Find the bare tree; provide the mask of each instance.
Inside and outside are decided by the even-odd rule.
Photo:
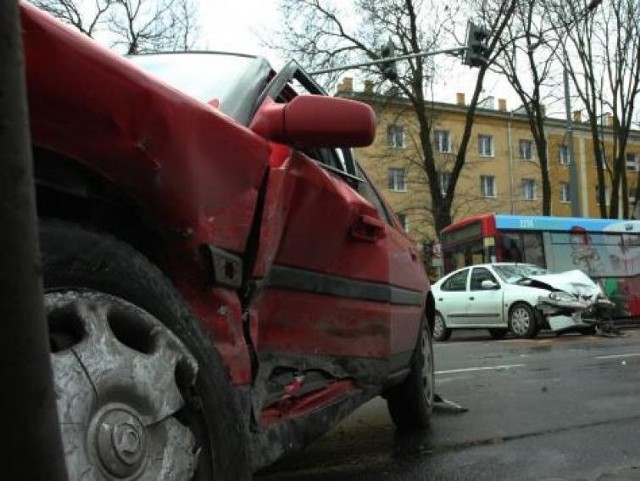
[[[129,54],[165,51],[190,50],[195,45],[198,32],[197,19],[197,7],[193,0],[34,0],[34,4],[73,26],[92,38],[104,38],[115,48]]]
[[[506,78],[518,96],[522,104],[522,108],[526,114],[532,136],[535,144],[542,182],[542,215],[551,215],[551,188],[549,162],[545,127],[546,111],[545,100],[550,100],[546,94],[556,83],[553,68],[556,63],[559,39],[555,38],[545,39],[545,32],[549,30],[549,18],[541,1],[531,0],[527,2],[519,2],[515,10],[512,22],[508,25],[499,41],[496,60],[493,64],[492,69]]]
[[[100,28],[104,20],[105,15],[111,6],[113,2],[112,0],[98,0],[90,1],[68,0],[32,0],[32,3],[39,8],[48,12],[57,18],[73,26],[81,32],[90,37],[93,37],[99,27]]]
[[[626,150],[630,131],[633,125],[634,105],[640,89],[640,0],[613,0],[603,3],[592,15],[584,16],[584,2],[580,0],[550,0],[548,5],[562,29],[558,33],[566,36],[567,42],[563,42],[568,60],[566,67],[588,116],[594,152],[598,167],[599,204],[602,217],[618,217],[621,211],[623,217],[629,217],[628,186],[626,163]],[[607,163],[603,128],[599,121],[607,111],[612,114],[613,154],[611,161]],[[606,210],[605,171],[609,177],[611,186],[609,211]],[[573,26],[570,18],[583,18]]]
[[[310,70],[320,69],[380,58],[381,45],[391,41],[396,49],[395,54],[399,56],[431,51],[444,47],[447,40],[451,41],[445,28],[455,16],[451,13],[457,2],[447,6],[434,0],[355,0],[340,3],[327,0],[281,0],[281,7],[286,25],[272,46],[298,59]],[[466,123],[452,167],[448,189],[443,193],[439,185],[438,169],[432,138],[433,115],[428,107],[428,87],[433,58],[416,57],[398,64],[398,75],[385,80],[392,85],[396,93],[408,102],[417,125],[418,163],[425,174],[428,186],[434,226],[437,232],[452,222],[452,208],[456,185],[464,164],[478,101],[489,62],[479,68],[475,77],[475,87],[466,115]],[[515,8],[517,0],[486,0],[495,5],[491,16],[485,17],[485,26],[491,33],[489,49],[493,51]],[[363,75],[384,82],[384,68],[372,68],[363,71]],[[357,18],[353,14],[354,10],[358,12]]]

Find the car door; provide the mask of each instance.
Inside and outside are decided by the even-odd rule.
[[[445,318],[446,322],[449,327],[456,327],[468,324],[467,313],[467,306],[469,293],[467,289],[468,287],[469,267],[451,275],[443,281],[440,287],[440,291],[436,299],[436,307]]]
[[[502,307],[504,290],[497,278],[487,267],[473,267],[471,273],[469,285],[468,308],[467,315],[470,323],[480,326],[497,326],[503,324]],[[482,286],[483,281],[489,280],[494,284],[495,288],[487,288]]]
[[[276,405],[284,394],[295,388],[329,391],[323,402],[352,391],[357,387],[381,385],[394,369],[392,361],[395,352],[413,349],[428,284],[423,271],[413,259],[405,241],[400,241],[383,212],[359,192],[368,182],[358,175],[349,150],[321,149],[302,151],[283,145],[274,145],[266,187],[259,238],[260,246],[250,272],[257,292],[249,307],[249,325],[256,355],[256,395],[253,401],[257,411]],[[278,102],[292,95],[285,82],[276,77],[272,83],[283,85],[284,95],[274,91],[270,96]],[[394,273],[398,285],[392,285],[390,263],[398,264],[405,274]],[[401,329],[404,320],[412,325]]]

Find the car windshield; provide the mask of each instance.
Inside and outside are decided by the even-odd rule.
[[[548,270],[532,264],[505,264],[501,265],[494,265],[494,269],[505,282],[510,283],[515,283],[525,277],[548,274]]]
[[[251,56],[222,53],[166,53],[129,56],[130,60],[140,67],[156,76],[173,87],[202,102],[217,106],[224,112],[244,124],[248,122],[256,100],[267,83],[271,69],[265,59]]]

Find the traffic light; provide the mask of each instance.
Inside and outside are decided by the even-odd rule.
[[[381,47],[380,56],[381,59],[387,58],[391,59],[387,62],[381,63],[380,66],[382,72],[385,78],[392,80],[397,79],[396,61],[392,59],[395,57],[395,46],[390,38],[387,43]]]
[[[486,41],[490,35],[489,31],[469,21],[467,26],[466,43],[466,47],[463,64],[473,67],[480,67],[486,63],[490,53]]]

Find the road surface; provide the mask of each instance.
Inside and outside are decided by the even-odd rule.
[[[383,480],[477,481],[566,480],[640,480],[640,330],[629,330],[617,338],[573,335],[543,336],[534,340],[491,340],[485,331],[455,333],[449,342],[435,344],[437,391],[444,397],[470,408],[466,414],[435,414],[429,432],[406,435],[396,432],[387,412],[384,400],[377,398],[366,404],[322,438],[303,451],[287,457],[255,478],[263,481],[288,480],[338,481]]]

